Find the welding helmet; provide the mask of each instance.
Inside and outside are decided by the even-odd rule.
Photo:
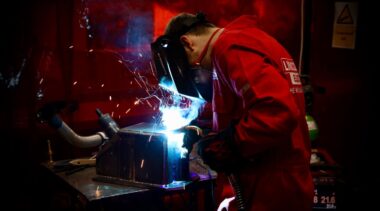
[[[201,98],[201,97],[192,79],[190,68],[185,51],[182,45],[179,40],[173,39],[170,36],[164,35],[161,36],[153,43],[151,45],[152,54],[157,77],[159,82],[159,85],[169,90],[179,94],[192,97]]]
[[[196,15],[187,14],[178,15],[175,20],[170,23],[171,26],[169,30],[166,30],[165,34],[157,38],[151,45],[151,50],[157,77],[159,81],[159,85],[182,95],[210,100],[210,91],[205,91],[205,87],[210,88],[213,86],[206,86],[195,81],[197,71],[193,71],[188,62],[187,56],[184,47],[180,41],[180,37],[188,32],[193,28],[201,24],[207,24],[211,25],[205,18],[204,13],[199,13]]]

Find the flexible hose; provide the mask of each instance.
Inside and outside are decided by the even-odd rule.
[[[245,211],[245,204],[241,187],[238,180],[235,175],[231,173],[227,175],[229,181],[234,190],[235,194],[235,197],[237,204],[238,211]]]
[[[81,136],[74,132],[66,123],[62,121],[61,126],[57,129],[58,131],[64,138],[67,141],[71,144],[77,147],[84,148],[94,147],[100,145],[105,139],[105,135],[100,132],[97,133],[93,135],[87,136]]]

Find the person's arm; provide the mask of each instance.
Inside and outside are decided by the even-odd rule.
[[[243,115],[234,126],[234,136],[237,147],[243,157],[249,158],[272,147],[279,146],[291,141],[291,134],[297,123],[297,116],[300,115],[295,102],[291,94],[287,80],[280,73],[265,57],[254,52],[233,47],[220,54],[219,63],[220,68],[228,71],[224,72],[226,76],[225,80],[229,82],[233,90],[241,99],[244,105],[244,111]]]

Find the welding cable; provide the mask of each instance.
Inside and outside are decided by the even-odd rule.
[[[245,211],[245,204],[244,199],[242,194],[242,190],[240,184],[235,175],[231,173],[227,175],[229,181],[231,185],[232,186],[235,193],[235,199],[237,203],[237,205],[238,211]]]
[[[209,167],[207,171],[210,182],[211,200],[212,200],[211,204],[212,202],[212,207],[215,208],[216,206],[216,200],[214,190],[215,192],[214,187],[215,189],[214,185],[214,181],[212,181],[213,179],[211,172],[211,170]]]

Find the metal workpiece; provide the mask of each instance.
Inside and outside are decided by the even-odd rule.
[[[96,171],[95,167],[91,167],[80,169],[82,170],[71,174],[67,174],[68,171],[56,171],[56,168],[54,168],[54,164],[43,164],[47,169],[67,183],[85,198],[89,202],[100,200],[113,197],[118,196],[140,192],[146,192],[150,189],[133,186],[122,186],[110,183],[97,182],[93,179],[96,175]]]
[[[51,203],[51,210],[97,210],[149,210],[153,211],[172,210],[178,210],[173,207],[193,206],[206,207],[200,210],[214,210],[212,207],[211,191],[213,180],[202,180],[194,182],[186,181],[174,182],[166,185],[167,189],[152,186],[148,187],[145,183],[131,182],[127,180],[104,176],[101,178],[96,173],[96,169],[93,165],[70,174],[67,174],[68,170],[62,170],[61,167],[71,163],[71,160],[60,160],[52,163],[48,162],[42,164],[45,173],[55,180],[43,180],[45,181],[58,182],[47,186],[54,189],[49,195],[53,200],[58,198],[69,204],[61,204]],[[197,193],[201,197],[207,197],[211,200],[202,201],[205,203],[198,204]],[[178,200],[180,195],[193,197]],[[189,210],[198,210],[194,207],[189,207]],[[108,182],[107,178],[113,180]],[[62,194],[63,191],[69,195]],[[59,191],[56,187],[60,187]],[[203,195],[206,191],[207,195]]]
[[[97,157],[96,168],[97,177],[106,181],[119,183],[122,181],[126,183],[135,183],[139,185],[144,184],[148,186],[167,188],[173,186],[172,182],[178,183],[178,181],[185,181],[189,179],[189,160],[187,155],[182,154],[181,149],[182,144],[178,142],[183,140],[183,133],[174,132],[168,131],[164,128],[156,124],[150,123],[140,123],[123,128],[109,141],[113,145],[106,146],[105,149],[101,149]],[[173,135],[177,139],[173,141]],[[178,185],[183,187],[183,184]]]

